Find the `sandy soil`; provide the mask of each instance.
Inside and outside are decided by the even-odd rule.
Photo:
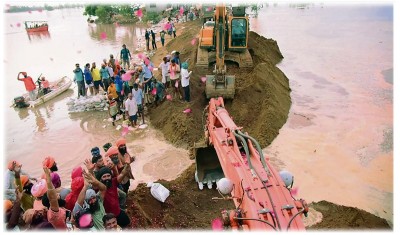
[[[239,69],[233,65],[228,66],[228,74],[236,75],[236,95],[234,100],[226,102],[227,109],[237,125],[242,127],[252,136],[256,138],[263,148],[269,145],[278,134],[279,130],[286,121],[291,103],[288,78],[275,65],[283,58],[276,41],[262,37],[251,31],[249,43],[254,64],[254,69]],[[164,204],[151,197],[149,188],[140,183],[135,190],[130,192],[127,204],[129,205],[128,213],[132,220],[132,228],[139,229],[182,229],[211,230],[211,220],[219,217],[222,209],[233,209],[233,203],[229,201],[214,201],[210,199],[218,194],[216,190],[207,190],[199,191],[194,179],[195,166],[193,164],[174,181],[158,181],[170,190],[170,195]],[[152,60],[157,66],[165,54],[174,50],[181,51],[181,61],[189,60],[189,70],[194,70],[191,79],[191,90],[192,102],[186,104],[178,100],[170,101],[164,101],[161,105],[149,109],[151,125],[162,132],[168,141],[176,146],[190,149],[194,143],[204,137],[202,115],[204,108],[207,104],[204,94],[204,85],[199,79],[206,74],[202,74],[194,67],[197,45],[191,45],[192,39],[197,37],[200,27],[199,21],[180,24],[177,38],[169,41],[164,48],[159,48]],[[391,229],[386,221],[362,210],[333,204],[326,201],[311,203],[312,212],[309,219],[304,222],[309,225],[306,230],[334,230]],[[298,125],[307,125],[307,121],[299,116]],[[193,110],[191,114],[184,114],[183,110],[189,107]],[[158,79],[162,78],[158,74]]]

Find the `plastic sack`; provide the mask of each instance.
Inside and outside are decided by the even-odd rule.
[[[166,202],[165,201],[171,192],[161,184],[159,183],[149,183],[148,182],[147,187],[151,187],[150,190],[152,196],[158,200],[162,202]]]

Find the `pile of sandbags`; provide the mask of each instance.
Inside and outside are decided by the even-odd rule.
[[[93,96],[82,96],[79,98],[70,98],[70,99],[67,103],[68,107],[68,111],[71,113],[77,112],[92,111],[102,111],[107,110],[107,97],[104,95],[97,94],[99,95]]]

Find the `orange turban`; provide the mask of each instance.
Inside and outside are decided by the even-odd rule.
[[[45,158],[42,163],[43,165],[43,167],[51,168],[54,164],[55,162],[54,158],[50,156],[49,156]]]
[[[106,156],[111,157],[109,156],[117,154],[119,153],[117,147],[113,146],[111,147],[110,147],[106,153]]]
[[[118,147],[121,145],[126,145],[126,139],[124,138],[119,138],[121,139],[117,140],[116,145]]]
[[[13,166],[13,162],[14,164],[14,161],[16,166],[20,166],[22,165],[18,162],[14,160],[10,160],[12,161],[9,161],[7,166],[10,171],[13,171],[14,167]]]
[[[20,178],[22,185],[23,186],[25,186],[29,179],[29,177],[25,175],[21,175]]]
[[[4,200],[4,212],[8,212],[7,211],[12,209],[13,205],[13,203],[9,200]]]

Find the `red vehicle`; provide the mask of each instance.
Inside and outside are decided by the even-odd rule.
[[[25,24],[25,28],[28,33],[37,32],[47,32],[48,30],[48,25],[47,21],[25,21],[24,24]]]
[[[292,196],[291,189],[293,182],[293,177],[290,173],[283,171],[278,173],[270,163],[268,158],[264,157],[261,147],[255,139],[240,130],[243,129],[236,126],[225,108],[223,99],[220,97],[211,99],[205,111],[205,142],[195,144],[196,171],[195,178],[202,190],[205,183],[211,189],[214,181],[222,197],[212,199],[232,199],[236,208],[222,211],[222,217],[225,226],[229,226],[234,230],[265,230],[286,231],[297,230],[304,231],[305,227],[302,220],[302,215],[307,216],[308,208],[307,204],[303,199],[297,200]]]

